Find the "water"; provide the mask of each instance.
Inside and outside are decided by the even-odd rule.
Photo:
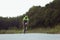
[[[0,40],[60,40],[60,34],[47,34],[35,33],[28,33],[26,34],[0,34]]]

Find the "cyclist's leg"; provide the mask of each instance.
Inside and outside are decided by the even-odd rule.
[[[27,30],[27,23],[28,25],[27,21],[24,21],[24,34]]]
[[[25,33],[25,26],[24,24],[23,32]]]
[[[23,34],[25,31],[25,22],[23,22]]]
[[[26,24],[25,23],[27,22],[24,22],[24,34],[26,31]]]
[[[26,21],[24,28],[24,33],[27,32],[27,23]]]

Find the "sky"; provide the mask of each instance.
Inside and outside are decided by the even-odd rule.
[[[54,0],[0,0],[0,16],[5,17],[16,17],[24,14],[33,6],[42,6],[43,7],[47,4],[53,1]]]

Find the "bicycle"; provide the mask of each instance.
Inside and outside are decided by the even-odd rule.
[[[27,23],[25,23],[24,26],[24,33],[26,33],[27,29]]]

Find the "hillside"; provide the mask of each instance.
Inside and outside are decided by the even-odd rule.
[[[34,6],[31,8],[30,9],[26,14],[29,15],[30,19],[30,26],[34,28],[38,26],[38,27],[42,27],[42,26],[46,28],[47,27],[53,27],[58,24],[60,23],[60,0],[54,0],[54,1],[48,4],[44,7],[38,6]]]
[[[18,29],[19,30],[23,28],[22,21],[23,17],[26,15],[28,15],[30,19],[29,28],[30,29],[43,28],[53,28],[58,27],[56,26],[60,24],[60,0],[54,0],[54,1],[48,4],[44,7],[38,6],[34,6],[30,8],[28,12],[25,12],[27,13],[21,16],[13,17],[12,18],[10,17],[11,18],[5,17],[0,17],[0,30],[4,30],[13,29]]]

